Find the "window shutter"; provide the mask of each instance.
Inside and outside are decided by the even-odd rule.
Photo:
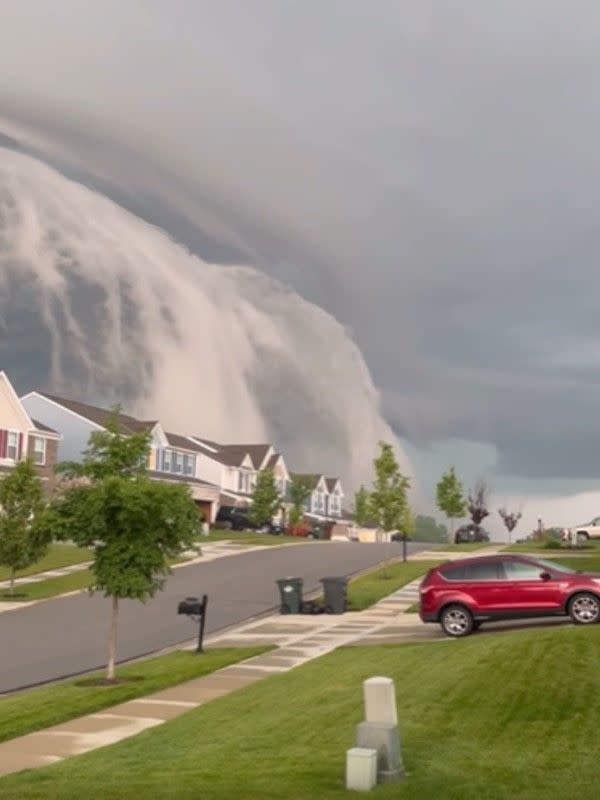
[[[19,433],[18,437],[17,454],[17,460],[21,459],[23,444],[23,434]]]
[[[6,458],[7,442],[7,437],[8,435],[6,430],[0,430],[0,458]]]

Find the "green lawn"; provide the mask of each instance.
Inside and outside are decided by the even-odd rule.
[[[51,545],[47,553],[42,559],[31,566],[16,573],[16,577],[19,578],[48,570],[56,569],[92,560],[92,555],[90,551],[71,544],[56,543]],[[0,567],[0,581],[9,580],[9,570],[4,567]]]
[[[584,553],[589,552],[600,551],[600,541],[589,541],[582,547],[572,549],[557,542],[555,547],[547,547],[544,542],[531,541],[531,542],[513,544],[504,548],[502,552],[529,553],[541,554],[546,553],[551,555],[558,552],[563,552],[567,554],[571,552],[577,553],[580,552]]]
[[[596,555],[589,555],[578,557],[559,556],[554,554],[549,557],[544,555],[544,560],[548,560],[558,564],[562,564],[578,571],[587,572],[600,572],[600,552]]]
[[[598,793],[597,707],[593,700],[600,692],[600,625],[592,628],[569,627],[474,636],[464,640],[390,646],[343,648],[283,675],[275,676],[207,704],[157,728],[123,742],[42,769],[0,779],[0,796],[17,800],[115,800],[145,797],[160,800],[311,800],[343,800],[354,796],[343,789],[345,751],[354,744],[354,727],[363,717],[361,684],[368,676],[385,675],[395,679],[404,760],[408,775],[402,782],[378,786],[372,797],[399,800],[596,800]]]
[[[347,594],[349,611],[359,611],[369,607],[391,593],[422,575],[432,567],[440,563],[439,561],[424,561],[393,562],[389,565],[378,568],[354,579],[349,583]]]
[[[15,587],[15,597],[11,596],[8,589],[0,591],[0,602],[25,602],[49,598],[69,592],[88,588],[90,584],[92,575],[88,568],[73,573],[33,583],[22,584]]]
[[[226,540],[236,543],[251,545],[260,545],[273,546],[292,543],[296,544],[315,540],[308,540],[303,537],[280,535],[262,534],[251,531],[216,530],[210,532],[209,535],[203,535],[198,538],[198,543],[201,545],[208,542],[220,542]]]
[[[445,552],[468,552],[475,551],[497,544],[493,542],[466,542],[468,543],[454,544],[432,544],[432,550],[439,550]]]
[[[0,742],[38,730],[136,698],[149,694],[191,679],[196,678],[271,649],[267,646],[235,649],[208,649],[202,656],[186,651],[178,651],[117,668],[118,678],[129,678],[132,682],[106,686],[86,686],[85,681],[104,673],[96,673],[74,680],[0,697]],[[0,787],[0,797],[5,797]]]

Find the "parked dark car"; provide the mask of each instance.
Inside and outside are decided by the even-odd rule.
[[[511,555],[498,555],[447,562],[431,569],[420,584],[420,616],[424,623],[440,623],[442,629],[448,636],[457,637],[468,635],[485,621],[531,618],[545,616],[569,616],[575,624],[592,624],[600,621],[600,574],[581,573],[567,567],[542,559]]]
[[[231,529],[236,531],[247,530],[257,530],[276,535],[283,533],[283,526],[277,523],[272,522],[266,525],[259,526],[252,522],[250,518],[248,509],[236,507],[230,507],[222,506],[219,510],[215,521],[219,526]]]
[[[488,533],[482,528],[472,523],[457,528],[454,537],[454,542],[457,544],[471,542],[484,542],[489,541],[490,537]]]

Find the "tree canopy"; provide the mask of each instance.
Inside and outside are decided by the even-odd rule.
[[[28,459],[17,463],[15,467],[0,480],[0,564],[9,568],[10,578],[10,592],[14,594],[14,581],[16,571],[26,568],[41,558],[45,553],[51,538],[50,531],[41,524],[41,516],[45,505],[42,484],[32,462]]]

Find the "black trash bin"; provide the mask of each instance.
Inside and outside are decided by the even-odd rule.
[[[280,614],[299,614],[301,609],[302,601],[302,595],[303,579],[296,577],[289,577],[277,580],[280,593],[281,604],[280,609]]]
[[[326,613],[337,614],[341,614],[345,613],[347,606],[347,577],[326,577],[321,579],[324,591],[324,605]]]

